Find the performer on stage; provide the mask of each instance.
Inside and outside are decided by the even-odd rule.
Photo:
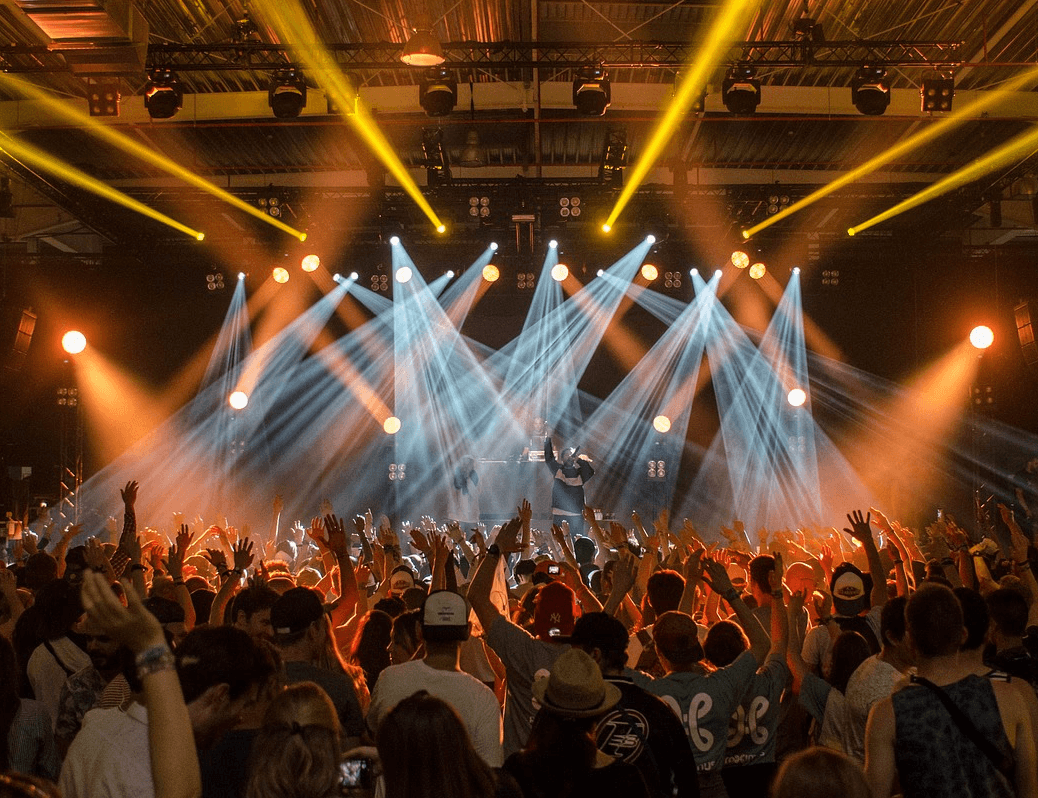
[[[553,523],[559,524],[563,521],[568,522],[572,538],[584,535],[583,509],[585,504],[584,484],[595,474],[589,456],[579,453],[579,448],[567,448],[561,452],[562,463],[556,460],[551,437],[546,435],[544,443],[544,458],[553,475],[552,504]]]
[[[463,527],[467,532],[479,522],[480,518],[479,495],[478,491],[479,477],[475,469],[477,460],[471,455],[464,455],[453,470],[452,491],[450,496],[451,504],[449,515]]]

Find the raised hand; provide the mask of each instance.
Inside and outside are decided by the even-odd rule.
[[[832,595],[826,591],[816,592],[812,595],[812,601],[818,618],[827,618],[832,616],[832,605],[833,604]]]
[[[343,519],[332,514],[325,516],[324,525],[327,531],[327,535],[326,546],[339,560],[349,556],[350,535]]]
[[[630,551],[620,551],[612,575],[612,591],[625,596],[634,586],[637,578],[638,560]]]
[[[435,532],[428,535],[420,529],[411,529],[410,534],[411,546],[424,554],[426,558],[431,560],[431,554],[434,545],[430,538],[435,538]]]
[[[272,504],[272,512],[274,516],[280,516],[284,509],[284,501],[281,494],[275,494]]]
[[[856,510],[846,516],[851,525],[850,528],[845,528],[842,530],[864,546],[873,541],[871,526],[871,513],[867,513],[864,517],[860,510]]]
[[[323,498],[319,506],[319,515],[324,516],[332,515],[334,511],[331,501],[327,498]]]
[[[134,507],[138,492],[139,484],[137,481],[129,481],[120,491],[121,496],[125,507],[132,509]]]
[[[216,570],[218,574],[222,575],[227,572],[228,567],[225,553],[221,549],[206,548],[202,556],[211,563]]]
[[[243,538],[233,546],[232,551],[234,567],[233,570],[241,572],[250,567],[254,559],[253,548],[253,543],[247,538]]]
[[[791,593],[790,599],[787,610],[790,618],[798,618],[806,600],[807,592],[804,588]]]
[[[770,591],[773,593],[782,589],[784,573],[785,569],[781,552],[777,551],[773,551],[772,555],[774,560],[775,566],[773,571],[768,573]]]
[[[686,583],[697,583],[701,580],[703,568],[702,558],[705,553],[705,549],[700,548],[691,551],[684,561],[682,569]]]
[[[113,593],[107,581],[101,575],[88,572],[84,574],[82,592],[83,605],[90,617],[114,640],[130,649],[134,653],[140,653],[153,647],[167,645],[162,625],[143,605],[140,598],[131,585],[123,585],[128,604],[125,608]]]
[[[528,526],[530,524],[532,517],[532,507],[530,502],[525,498],[523,498],[522,502],[517,508],[517,513],[522,523]]]
[[[502,553],[510,553],[519,552],[521,548],[521,539],[522,523],[520,518],[516,517],[511,519],[503,525],[496,536],[495,541]]]
[[[704,559],[702,579],[710,586],[712,590],[722,596],[730,590],[735,590],[724,566],[715,560],[709,559]]]
[[[166,571],[175,582],[183,579],[183,563],[194,536],[187,525],[181,525],[180,529],[175,542],[169,549],[167,558],[162,563]]]
[[[823,543],[820,547],[820,551],[818,559],[823,569],[827,575],[832,573],[834,566],[834,554],[831,547],[827,544]]]
[[[619,548],[627,544],[628,540],[628,531],[623,525],[615,521],[609,522],[609,540],[614,548]]]

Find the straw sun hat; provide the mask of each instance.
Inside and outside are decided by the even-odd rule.
[[[620,700],[621,694],[619,688],[603,679],[600,669],[593,659],[582,650],[571,648],[562,654],[556,661],[548,677],[536,681],[532,687],[533,696],[545,710],[559,716],[576,718],[593,717],[604,713],[615,705]]]

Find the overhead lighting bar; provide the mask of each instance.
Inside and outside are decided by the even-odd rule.
[[[296,53],[312,76],[319,76],[320,85],[340,109],[350,108],[351,98],[356,96],[346,76],[336,63],[333,54],[324,46],[299,3],[292,0],[258,0],[256,6],[284,41],[291,41],[301,45]],[[342,117],[361,137],[375,156],[424,213],[438,232],[446,230],[445,226],[431,207],[413,178],[362,103],[357,102],[355,113],[342,113]]]
[[[68,182],[184,233],[199,241],[204,240],[204,233],[193,229],[158,211],[145,205],[121,192],[40,150],[34,147],[4,135],[0,140],[0,150],[5,151],[17,159],[23,160]]]
[[[672,101],[657,123],[635,164],[627,169],[626,183],[622,191],[602,228],[604,232],[609,232],[664,150],[673,135],[680,127],[692,106],[705,89],[709,78],[716,66],[726,55],[736,34],[744,24],[747,14],[759,5],[751,0],[727,0],[716,15],[703,42],[689,54],[688,65]]]
[[[748,239],[774,224],[809,206],[842,188],[874,172],[896,159],[955,129],[1000,102],[1010,93],[1021,89],[1028,84],[1038,79],[1038,66],[1032,66],[995,90],[985,91],[982,96],[946,117],[935,120],[911,136],[801,199],[742,232],[743,239]]]
[[[1038,130],[1031,130],[1020,135],[937,182],[884,212],[850,228],[847,233],[852,236],[878,224],[1014,162],[1032,155],[1038,146]]]
[[[267,214],[262,210],[222,189],[198,175],[110,126],[97,122],[67,102],[57,99],[31,83],[11,74],[0,72],[0,82],[39,102],[50,112],[79,126],[83,126],[91,134],[117,148],[140,159],[173,176],[300,240],[305,240],[306,234]]]

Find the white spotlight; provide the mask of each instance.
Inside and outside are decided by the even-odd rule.
[[[646,242],[650,245],[655,243],[657,238],[653,235],[651,234],[646,237]]]
[[[455,275],[454,271],[449,269],[446,275],[448,279],[452,279]]]
[[[394,245],[399,245],[400,241],[399,237],[394,235],[390,239],[390,244],[396,246]]]
[[[249,399],[248,395],[243,391],[238,390],[231,393],[228,398],[228,402],[231,407],[236,410],[242,410],[248,405]]]
[[[354,271],[355,272],[351,272],[350,277],[351,280],[355,281],[359,279],[359,275],[358,273]]]
[[[974,328],[971,332],[969,338],[971,343],[976,349],[981,350],[989,348],[994,342],[994,333],[989,327],[981,325]]]
[[[658,433],[665,434],[671,429],[671,421],[669,417],[661,414],[655,417],[653,421],[653,426]]]
[[[400,431],[401,425],[400,419],[394,416],[390,416],[384,421],[383,425],[384,431],[388,434],[393,435]]]
[[[719,269],[715,271],[714,276],[715,278],[719,279],[721,278],[723,274],[722,270]]]
[[[337,273],[333,275],[333,280],[337,283],[342,283],[343,281],[342,275]]]
[[[794,267],[792,271],[792,272],[795,276],[800,274],[800,268],[798,267]]]
[[[558,242],[553,239],[549,241],[549,247],[552,249],[556,249],[558,245]]]
[[[246,274],[243,272],[239,272],[238,274],[238,278],[239,280],[243,280],[246,278]]]
[[[601,269],[600,268],[597,272],[597,276],[600,277],[604,276],[604,271]]]
[[[698,269],[693,267],[690,271],[690,275],[693,276],[698,275]]]
[[[806,392],[800,388],[792,388],[787,395],[787,400],[790,405],[794,407],[800,407],[804,405],[806,401]]]
[[[406,283],[412,279],[413,273],[410,267],[406,266],[403,266],[396,270],[395,277],[396,281],[401,284]]]
[[[65,333],[60,341],[65,352],[74,355],[82,353],[86,347],[86,338],[81,332],[73,330]]]
[[[491,242],[489,246],[492,252],[493,251],[497,251],[499,245],[495,242]]]

